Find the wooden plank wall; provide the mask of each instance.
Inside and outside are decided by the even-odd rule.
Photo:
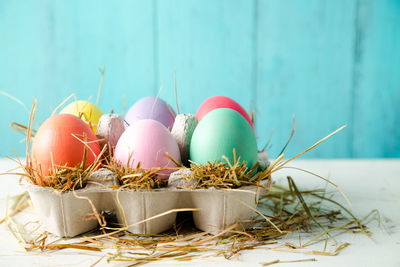
[[[113,109],[120,114],[124,93],[128,107],[143,96],[156,94],[162,86],[161,97],[175,106],[173,89],[174,73],[176,68],[180,110],[194,113],[202,101],[209,96],[221,94],[234,98],[247,109],[256,110],[256,125],[259,147],[263,147],[273,129],[270,153],[273,158],[285,143],[291,131],[292,115],[296,115],[297,132],[287,151],[288,156],[296,154],[343,124],[350,126],[307,156],[315,158],[372,157],[400,157],[400,151],[400,35],[400,1],[396,0],[242,0],[211,0],[93,1],[74,1],[29,0],[22,2],[0,0],[0,91],[11,94],[30,106],[34,96],[39,102],[37,122],[43,121],[60,102],[74,91],[80,99],[96,98],[99,76],[98,68],[105,65],[106,71],[100,106],[105,112]],[[12,121],[27,123],[27,113],[21,106],[0,94],[1,114],[0,118],[1,132],[0,154],[11,155],[13,147],[22,156],[25,149],[20,137],[7,126]]]

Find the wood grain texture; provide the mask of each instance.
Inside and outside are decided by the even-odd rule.
[[[258,9],[264,16],[259,16],[258,25],[258,56],[259,60],[257,92],[257,106],[260,114],[257,120],[257,129],[261,137],[261,143],[264,143],[270,130],[274,128],[274,135],[272,141],[271,154],[276,157],[290,135],[292,124],[292,114],[296,115],[296,135],[286,151],[287,155],[295,155],[332,131],[344,124],[351,124],[352,86],[351,82],[353,61],[352,52],[354,27],[355,1],[348,1],[346,5],[340,5],[333,1],[321,1],[317,0],[305,5],[303,1],[273,1],[260,1]],[[352,147],[350,141],[351,130],[347,129],[308,154],[313,157],[348,157],[351,153]]]
[[[244,108],[248,109],[255,89],[252,82],[254,61],[253,54],[254,31],[253,18],[254,7],[251,1],[216,1],[212,0],[202,1],[188,0],[190,1],[158,1],[158,36],[159,34],[158,45],[160,84],[164,88],[162,95],[168,102],[175,104],[173,92],[174,70],[176,68],[179,102],[181,112],[195,113],[199,105],[207,98],[214,95],[225,95],[237,100]]]
[[[95,102],[100,78],[99,67],[106,66],[106,75],[100,103],[101,110],[107,112],[114,108],[115,112],[122,113],[123,95],[125,95],[128,107],[141,97],[153,94],[156,86],[154,80],[153,37],[153,3],[149,1],[120,1],[116,4],[109,2],[100,4],[96,1],[26,1],[23,5],[8,1],[0,1],[0,31],[2,35],[0,46],[1,63],[0,70],[2,74],[0,81],[0,90],[7,91],[30,106],[34,96],[38,101],[37,126],[50,115],[52,110],[66,97],[75,92],[80,100],[91,97]],[[12,120],[27,124],[28,117],[26,113],[21,112],[21,108],[7,98],[0,95],[0,103],[5,113],[12,114],[0,118],[2,134],[6,141],[1,143],[0,151],[7,156],[11,154],[14,146],[18,153],[24,155],[24,145],[18,141],[23,138],[7,126]]]
[[[203,1],[189,0],[115,1],[111,2],[30,0],[20,2],[0,0],[0,90],[12,94],[30,107],[33,96],[39,103],[36,127],[49,116],[53,108],[71,93],[76,92],[80,99],[96,98],[100,75],[98,68],[105,65],[106,71],[100,106],[105,113],[113,108],[118,113],[122,113],[122,98],[125,93],[127,108],[143,96],[155,95],[162,86],[161,96],[176,109],[173,89],[174,73],[176,68],[180,111],[194,113],[201,102],[209,96],[221,94],[234,98],[247,110],[256,109],[256,125],[259,147],[264,145],[272,128],[275,132],[272,139],[271,156],[277,155],[291,133],[292,113],[296,115],[297,133],[286,151],[288,156],[296,154],[343,124],[349,124],[348,128],[310,153],[307,157],[400,157],[400,116],[397,110],[400,103],[400,4],[399,0],[356,0],[344,1],[314,0],[306,1],[267,0]],[[1,137],[0,154],[11,155],[13,147],[20,155],[24,155],[24,144],[18,142],[23,138],[8,127],[11,121],[27,123],[28,117],[23,108],[0,94],[1,115],[0,120]]]
[[[354,81],[354,99],[353,156],[358,157],[400,157],[400,114],[399,110],[400,102],[400,1],[359,1],[357,19],[358,31],[356,40],[358,48],[355,52]]]

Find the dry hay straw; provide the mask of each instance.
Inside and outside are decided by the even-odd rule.
[[[347,125],[342,126],[317,142],[304,151],[287,160],[284,160],[285,153],[283,153],[293,136],[295,128],[295,124],[293,121],[293,129],[287,142],[279,155],[265,170],[257,171],[259,163],[258,162],[249,169],[246,165],[246,162],[241,162],[240,157],[236,157],[235,149],[233,149],[233,154],[234,160],[233,165],[225,155],[223,158],[226,162],[208,162],[208,164],[201,165],[191,162],[192,177],[183,177],[188,180],[195,178],[199,182],[197,182],[196,188],[208,188],[212,187],[221,189],[234,188],[238,188],[245,185],[251,185],[259,187],[261,182],[265,180],[269,180],[268,186],[270,185],[271,179],[271,174],[285,168],[292,168],[309,173],[329,183],[337,188],[349,204],[348,198],[338,185],[319,175],[309,171],[292,167],[287,167],[286,165],[293,160],[303,155],[346,127]]]
[[[223,189],[238,188],[247,185],[254,185],[259,186],[260,181],[270,178],[269,175],[262,172],[255,173],[259,165],[258,161],[250,170],[246,167],[246,162],[240,161],[240,157],[237,158],[235,149],[233,149],[233,154],[234,160],[233,165],[225,155],[223,158],[226,162],[208,162],[208,164],[201,165],[191,162],[190,168],[192,172],[191,177],[184,176],[186,180],[194,179],[197,181],[196,188],[208,188],[213,187],[219,189]]]
[[[164,168],[142,169],[140,163],[134,168],[129,166],[129,164],[123,165],[113,159],[105,164],[104,163],[104,167],[112,171],[116,176],[118,180],[120,185],[113,186],[112,189],[130,189],[134,190],[141,189],[145,189],[149,190],[159,188],[166,187],[168,181],[165,179],[159,178],[158,172],[169,169],[168,168]]]
[[[370,234],[367,230],[366,224],[377,215],[377,211],[373,211],[362,219],[358,219],[347,209],[332,199],[334,195],[325,189],[299,190],[292,178],[288,177],[288,186],[273,185],[269,194],[261,198],[257,209],[263,216],[258,216],[249,222],[238,222],[215,235],[195,229],[193,225],[184,220],[178,222],[172,230],[156,235],[135,235],[126,231],[126,227],[122,228],[103,227],[96,232],[87,233],[77,238],[71,239],[61,239],[54,242],[54,237],[45,232],[30,233],[23,224],[18,224],[13,217],[30,205],[30,199],[26,193],[14,198],[14,203],[7,203],[6,215],[0,222],[4,223],[21,245],[27,251],[38,250],[42,252],[66,249],[72,249],[90,251],[92,256],[97,257],[93,260],[94,264],[106,258],[107,262],[118,261],[128,262],[133,266],[150,262],[167,260],[188,261],[194,259],[205,259],[211,257],[223,257],[227,259],[235,258],[242,251],[253,249],[264,249],[316,255],[334,256],[350,244],[346,242],[340,244],[335,238],[338,234],[346,232]],[[287,237],[294,237],[300,235],[297,243],[287,243]],[[281,262],[279,259],[274,261],[261,263],[265,266]],[[148,219],[140,223],[165,215],[164,213]],[[314,245],[319,243],[322,249],[316,250]],[[264,217],[267,217],[275,226],[271,225]],[[332,250],[327,250],[328,244],[333,246]],[[170,210],[176,212],[181,210]]]

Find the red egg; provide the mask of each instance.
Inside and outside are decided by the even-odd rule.
[[[201,119],[209,112],[215,109],[222,108],[229,108],[234,110],[241,114],[248,122],[253,129],[254,132],[254,128],[253,123],[251,120],[248,114],[243,108],[242,106],[232,99],[225,96],[214,96],[205,100],[200,106],[196,113],[197,120],[200,122]]]
[[[91,128],[83,121],[74,115],[68,114],[58,114],[51,117],[43,123],[37,132],[33,140],[31,152],[31,156],[33,168],[41,173],[44,181],[41,181],[39,176],[36,177],[37,184],[41,185],[46,182],[45,176],[52,174],[52,165],[56,168],[61,165],[65,165],[70,167],[74,167],[78,165],[82,162],[85,148],[85,144],[77,139],[84,141],[86,135],[87,145],[87,154],[86,167],[93,163],[100,152],[100,148],[95,135]]]

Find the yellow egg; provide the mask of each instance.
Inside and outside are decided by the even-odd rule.
[[[88,101],[74,101],[68,105],[63,109],[60,112],[60,114],[72,114],[79,117],[88,124],[91,125],[93,131],[96,133],[98,123],[100,118],[103,114],[101,110],[94,104]]]

